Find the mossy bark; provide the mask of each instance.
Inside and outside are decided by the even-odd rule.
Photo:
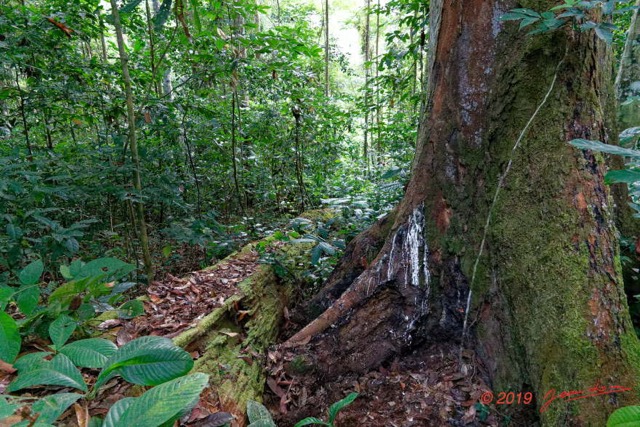
[[[232,413],[236,418],[235,426],[246,426],[245,415],[248,400],[261,401],[266,379],[265,366],[267,348],[275,342],[291,288],[281,284],[269,266],[261,266],[259,270],[240,284],[241,294],[228,299],[223,306],[215,310],[201,321],[196,328],[186,331],[174,339],[175,343],[190,351],[197,351],[202,355],[196,360],[194,371],[210,374],[210,385],[217,395],[223,410]]]
[[[640,347],[632,327],[624,294],[611,195],[603,180],[606,167],[603,156],[574,149],[566,141],[581,138],[610,142],[611,130],[604,93],[612,93],[607,47],[592,32],[580,33],[565,29],[532,37],[518,30],[517,25],[501,22],[499,17],[515,6],[546,10],[557,4],[551,1],[432,1],[433,55],[429,88],[428,114],[421,127],[412,177],[381,251],[330,308],[286,343],[299,348],[315,337],[306,347],[319,367],[333,373],[348,369],[365,370],[418,343],[444,340],[458,342],[476,351],[487,367],[494,392],[533,390],[539,411],[552,391],[586,390],[595,385],[631,387],[632,391],[571,401],[557,399],[539,416],[542,426],[605,425],[607,416],[619,406],[639,402]],[[469,314],[469,338],[462,340],[470,289],[473,296]]]

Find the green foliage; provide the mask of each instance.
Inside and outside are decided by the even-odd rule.
[[[14,366],[18,371],[18,375],[7,387],[8,392],[44,385],[73,388],[89,394],[65,393],[53,393],[32,403],[31,408],[32,412],[41,414],[39,420],[45,423],[53,423],[68,407],[81,398],[92,398],[99,392],[99,388],[109,379],[117,375],[134,384],[157,386],[137,398],[126,398],[119,401],[111,408],[102,425],[124,426],[139,425],[159,426],[177,419],[197,403],[199,395],[208,383],[208,376],[201,373],[185,376],[193,366],[193,361],[187,352],[173,344],[171,340],[159,337],[141,337],[126,344],[119,349],[110,341],[96,338],[76,341],[65,345],[69,329],[63,321],[51,329],[51,337],[60,352],[50,360],[46,359],[51,353],[30,353],[17,360]],[[78,367],[101,368],[96,384],[89,390]],[[0,415],[9,416],[15,411],[16,406],[8,406]],[[2,396],[3,401],[6,407],[12,396]]]
[[[633,201],[631,205],[636,212],[635,216],[640,217],[640,207],[637,203],[640,197],[640,186],[638,185],[640,176],[640,150],[633,149],[605,144],[599,141],[595,141],[582,139],[575,139],[569,142],[571,145],[584,150],[591,150],[604,153],[623,156],[631,159],[625,165],[625,170],[613,170],[608,172],[605,176],[605,182],[608,184],[623,183],[629,186],[629,191]],[[635,146],[635,141],[637,138],[638,134],[634,127],[623,131],[620,135],[620,140],[628,145]]]
[[[59,354],[49,361],[44,359],[34,360],[30,360],[33,364],[27,369],[20,370],[18,376],[11,382],[7,388],[7,392],[13,392],[25,388],[29,388],[38,385],[50,385],[74,388],[83,391],[87,391],[88,389],[81,374],[76,368],[69,358],[63,354]]]
[[[618,28],[615,24],[604,21],[595,21],[590,18],[593,10],[598,10],[606,17],[622,14],[635,8],[635,6],[628,6],[631,2],[627,0],[609,0],[605,1],[597,0],[592,1],[572,0],[565,0],[564,4],[555,6],[548,11],[540,12],[525,8],[514,8],[500,17],[502,21],[520,21],[520,29],[534,25],[529,34],[543,33],[556,30],[568,24],[572,24],[575,29],[582,31],[594,30],[597,36],[608,44],[613,43],[614,33]]]
[[[247,415],[249,423],[249,427],[275,427],[276,425],[270,413],[266,407],[258,402],[251,400],[247,401]]]
[[[68,265],[62,265],[60,269],[61,275],[69,281],[59,284],[53,282],[46,288],[40,286],[40,279],[44,270],[43,262],[38,260],[31,263],[17,273],[19,286],[7,286],[1,289],[0,298],[3,308],[12,300],[25,317],[18,323],[5,313],[0,317],[0,326],[4,329],[0,336],[0,358],[6,361],[12,360],[17,354],[21,341],[20,335],[26,336],[34,334],[45,335],[47,330],[54,344],[54,348],[59,349],[67,341],[78,325],[92,318],[99,312],[113,309],[112,305],[122,301],[122,293],[131,288],[135,284],[131,282],[118,282],[134,271],[134,266],[113,258],[102,258],[87,263],[77,260]],[[140,302],[129,301],[120,306],[119,313],[123,318],[130,318],[142,314],[143,308]],[[16,327],[19,334],[15,335]]]
[[[196,373],[191,375],[178,378],[163,383],[146,392],[141,397],[125,399],[124,407],[112,407],[106,417],[103,426],[126,427],[137,425],[154,426],[171,425],[189,410],[198,402],[200,393],[208,384],[208,374]]]
[[[101,369],[105,367],[110,357],[116,353],[117,349],[116,345],[107,340],[98,338],[91,338],[72,342],[60,348],[59,352],[69,357],[76,366],[81,367],[97,369]]]
[[[358,397],[358,393],[352,392],[348,396],[337,402],[331,405],[328,412],[328,421],[326,422],[316,418],[312,417],[306,418],[296,423],[294,427],[300,427],[308,425],[318,424],[333,427],[337,416],[340,411],[352,403]]]
[[[61,416],[70,406],[83,397],[81,394],[75,393],[57,393],[43,398],[33,403],[31,408],[34,413],[39,413],[38,422],[46,424],[53,424],[57,418]]]
[[[640,424],[640,406],[629,406],[620,408],[613,412],[609,417],[607,421],[607,427],[632,427],[636,426]]]
[[[193,361],[189,353],[174,345],[170,339],[153,336],[145,336],[132,341],[124,345],[106,361],[105,365],[97,379],[94,388],[98,388],[114,376],[119,375],[129,382],[146,386],[157,385],[189,372],[193,366]]]
[[[335,421],[339,412],[353,402],[358,397],[358,393],[350,393],[347,397],[331,405],[328,412],[328,422],[314,417],[308,417],[296,423],[294,427],[300,427],[310,425],[322,425],[331,427],[335,427]],[[249,421],[249,427],[277,427],[268,409],[261,404],[250,399],[247,404],[247,414]]]
[[[10,316],[4,312],[0,312],[0,359],[8,363],[13,363],[13,362],[19,353],[21,345],[21,339],[16,321]]]

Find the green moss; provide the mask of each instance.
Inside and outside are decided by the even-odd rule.
[[[495,390],[519,389],[524,382],[533,385],[539,405],[546,392],[582,389],[617,378],[638,377],[638,344],[624,334],[621,353],[611,352],[606,339],[595,337],[601,331],[593,318],[593,302],[616,296],[596,294],[621,278],[619,258],[613,259],[609,248],[617,246],[615,231],[607,228],[612,222],[611,199],[600,205],[598,214],[590,203],[598,203],[592,193],[605,197],[599,171],[594,175],[583,156],[566,144],[566,135],[583,129],[597,139],[603,118],[593,80],[573,78],[568,83],[565,76],[580,76],[582,72],[592,72],[591,55],[581,58],[581,52],[572,52],[561,69],[553,93],[538,114],[514,155],[512,167],[493,211],[486,254],[481,260],[473,288],[476,303],[490,301],[491,280],[494,276],[502,304],[506,305],[508,337],[504,338],[505,351],[499,355]],[[538,106],[551,83],[556,65],[564,55],[563,35],[547,35],[518,42],[526,45],[524,58],[503,56],[496,65],[504,73],[496,79],[505,86],[495,88],[491,116],[495,127],[488,131],[485,145],[462,151],[461,157],[468,170],[468,188],[477,188],[477,176],[483,177],[486,194],[478,194],[475,200],[463,200],[467,193],[453,187],[446,196],[452,205],[470,210],[457,213],[466,219],[470,231],[465,233],[466,245],[475,248],[461,258],[462,269],[469,278],[479,248],[487,212],[499,178],[512,155],[514,143]],[[557,400],[542,417],[542,425],[560,426],[568,413],[601,426],[613,408],[604,397],[569,402]],[[481,325],[478,331],[480,339],[496,332],[492,327]],[[585,194],[588,207],[579,209],[575,199],[579,193]],[[630,355],[632,368],[618,357],[620,353]],[[599,155],[595,160],[600,169],[605,160]],[[459,252],[449,239],[447,247]]]
[[[298,355],[293,359],[287,367],[292,373],[298,375],[305,374],[313,370],[313,366],[307,360],[304,356]]]
[[[329,208],[321,209],[306,211],[300,215],[300,217],[316,222],[326,222],[335,217],[336,215],[336,210]]]

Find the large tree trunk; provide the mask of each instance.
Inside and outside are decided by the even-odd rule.
[[[533,390],[539,410],[548,391],[585,390],[595,385],[637,387],[640,349],[631,324],[623,288],[611,197],[602,180],[606,165],[601,155],[575,150],[565,142],[576,137],[610,142],[604,95],[611,92],[611,69],[605,45],[593,34],[563,30],[529,37],[514,25],[502,23],[498,17],[518,4],[513,1],[488,0],[448,1],[431,1],[432,56],[427,116],[421,128],[413,174],[405,196],[395,212],[393,225],[377,256],[325,312],[288,341],[288,346],[305,348],[326,371],[365,370],[416,344],[447,340],[456,342],[475,351],[487,365],[494,392]],[[556,399],[541,416],[542,425],[604,425],[608,414],[621,405],[638,402],[637,391],[570,401]],[[553,1],[521,2],[517,5],[541,10],[551,8]],[[466,339],[463,334],[470,290],[472,294]]]

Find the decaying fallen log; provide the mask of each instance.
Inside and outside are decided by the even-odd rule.
[[[188,351],[198,353],[199,357],[195,363],[194,371],[210,374],[210,385],[219,398],[221,409],[234,415],[236,419],[234,426],[244,427],[247,400],[261,401],[266,381],[265,367],[267,348],[275,342],[285,318],[284,314],[297,284],[292,280],[283,280],[276,275],[271,265],[261,264],[255,271],[238,285],[239,292],[227,298],[223,305],[213,310],[194,327],[183,332],[174,338],[174,342]],[[309,252],[313,245],[308,243],[283,244],[270,237],[258,242],[247,245],[240,252],[231,255],[208,270],[214,271],[260,247],[271,247],[281,260],[309,259]],[[329,211],[313,211],[303,216],[315,220],[326,220],[333,214]],[[294,261],[290,269],[307,268]]]

